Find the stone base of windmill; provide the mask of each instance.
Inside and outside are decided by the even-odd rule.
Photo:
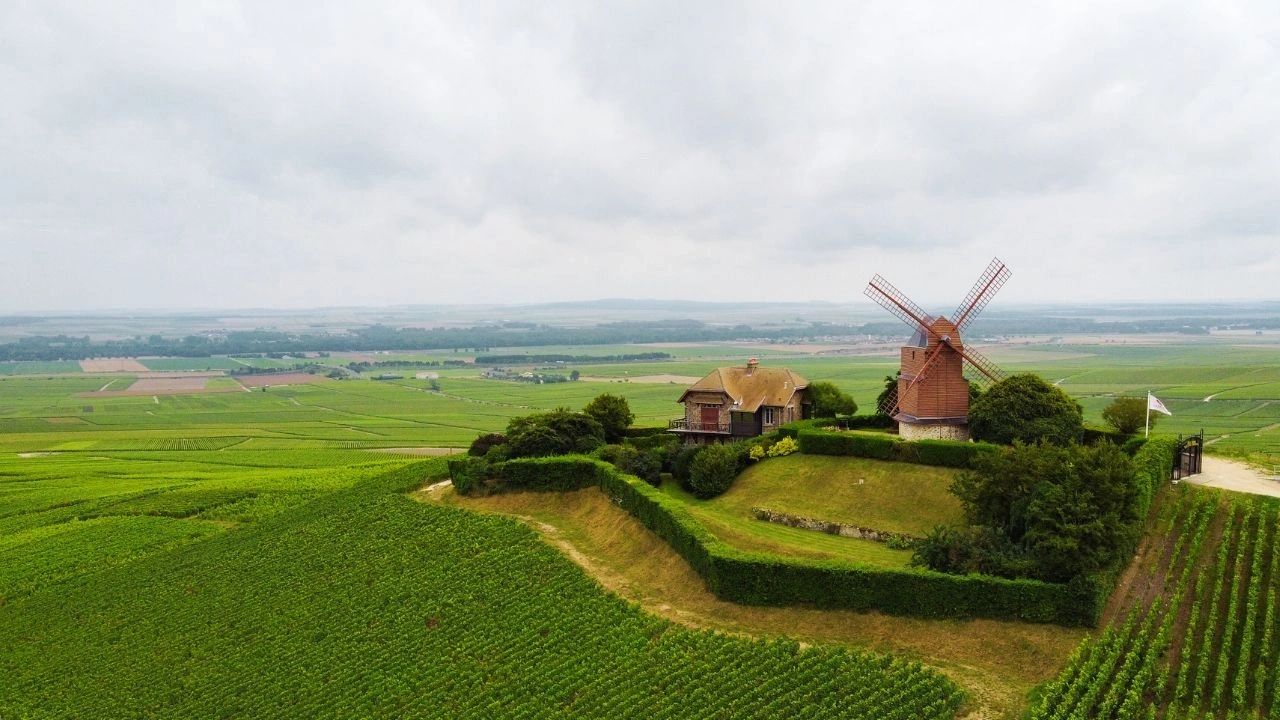
[[[959,423],[936,423],[899,421],[899,436],[905,440],[920,440],[924,439],[962,441],[969,441],[969,434],[967,424]]]

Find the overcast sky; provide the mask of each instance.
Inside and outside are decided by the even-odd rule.
[[[880,272],[923,303],[956,301],[993,254],[1004,258],[1014,272],[1003,302],[1280,298],[1280,2],[1060,3],[937,3],[933,10],[904,3],[482,3],[105,3],[0,1],[0,312],[77,309],[540,301],[621,297],[720,300],[857,300],[870,274]]]

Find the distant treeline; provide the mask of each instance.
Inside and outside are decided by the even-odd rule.
[[[667,352],[648,352],[642,353],[607,355],[532,354],[488,355],[475,357],[475,365],[521,365],[547,363],[597,363],[664,360],[673,357]]]
[[[896,320],[855,325],[815,322],[796,322],[780,326],[712,325],[692,320],[613,322],[587,327],[565,327],[524,323],[509,323],[460,328],[395,328],[377,324],[340,333],[292,333],[270,330],[236,331],[172,337],[152,336],[97,341],[68,335],[26,337],[0,345],[0,361],[45,361],[147,356],[206,357],[213,355],[234,355],[275,357],[303,352],[449,350],[456,352],[483,352],[493,347],[528,347],[550,345],[589,345],[746,340],[764,342],[793,342],[873,336],[904,337],[911,331]],[[1280,329],[1280,317],[1251,319],[1233,318],[1144,319],[1102,322],[1087,318],[1007,315],[977,320],[967,334],[976,337],[1008,335],[1088,333],[1144,333],[1163,332],[1204,333],[1210,327],[1245,329]]]
[[[472,364],[465,360],[433,360],[429,361],[382,361],[372,362],[364,361],[347,363],[346,367],[355,372],[363,373],[375,368],[400,367],[453,367],[466,366]]]

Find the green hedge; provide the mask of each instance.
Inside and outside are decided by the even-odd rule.
[[[1159,489],[1171,480],[1177,448],[1177,442],[1175,438],[1166,435],[1150,436],[1134,456],[1135,473],[1139,494],[1137,505],[1139,523],[1144,523],[1153,498]]]
[[[981,617],[1076,625],[1094,624],[1106,597],[1071,590],[1070,586],[976,575],[959,576],[912,568],[888,569],[837,561],[812,561],[741,551],[718,540],[689,514],[683,502],[658,491],[641,480],[621,473],[609,464],[584,457],[569,456],[505,462],[499,471],[504,481],[496,490],[576,488],[596,484],[616,503],[667,542],[703,579],[718,598],[745,604],[762,605],[806,604],[820,607],[883,611],[891,614],[935,618]],[[539,473],[547,474],[546,480],[534,480],[528,476]]]
[[[887,429],[893,427],[894,421],[890,417],[882,415],[854,415],[852,416],[841,416],[834,418],[813,418],[784,424],[779,426],[776,431],[779,437],[790,437],[797,440],[800,431],[808,429],[815,429],[834,426],[844,430],[857,429]]]
[[[1118,446],[1122,446],[1133,437],[1132,435],[1118,432],[1113,429],[1099,426],[1084,425],[1083,432],[1081,440],[1082,444],[1092,445],[1102,441],[1109,441]]]
[[[995,452],[999,447],[988,443],[932,440],[905,441],[893,436],[870,433],[838,432],[802,428],[799,432],[800,452],[811,454],[864,457],[878,459],[957,468],[969,468],[974,458],[981,453]]]

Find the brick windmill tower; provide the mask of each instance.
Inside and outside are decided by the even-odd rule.
[[[930,315],[877,273],[863,292],[914,329],[913,337],[901,348],[901,371],[896,392],[890,395],[880,409],[898,421],[900,435],[907,440],[927,438],[962,440],[968,439],[969,386],[965,370],[980,385],[998,381],[1005,375],[994,363],[963,344],[961,335],[1010,276],[1008,268],[997,258],[993,260],[952,315],[955,320]]]

